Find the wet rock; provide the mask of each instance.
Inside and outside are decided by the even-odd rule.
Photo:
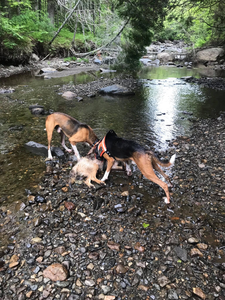
[[[74,210],[75,208],[75,206],[73,202],[66,201],[64,204],[66,209],[70,211]]]
[[[112,241],[108,241],[107,245],[110,249],[118,251],[120,250],[120,245],[119,244]]]
[[[46,268],[43,272],[43,276],[52,280],[53,281],[62,281],[66,280],[68,276],[68,272],[66,268],[62,265],[58,263],[55,263]]]
[[[194,289],[193,287],[193,293],[199,297],[204,300],[206,299],[206,296],[203,292],[199,287],[195,287]]]
[[[63,97],[68,100],[72,100],[76,98],[78,96],[76,94],[70,91],[66,91],[68,92],[64,92],[62,95],[62,97]]]
[[[45,67],[47,68],[42,68],[40,71],[40,73],[52,73],[58,71],[56,69],[49,67]]]
[[[196,55],[196,60],[199,62],[205,63],[209,62],[213,62],[217,61],[218,57],[222,56],[224,53],[224,52],[223,48],[217,47],[219,48],[211,48],[198,51]]]
[[[38,237],[33,238],[31,240],[31,244],[42,243],[42,239]]]
[[[188,240],[189,243],[194,244],[196,244],[200,241],[198,239],[194,237],[190,237]]]
[[[95,281],[93,280],[85,280],[84,284],[91,287],[95,285]]]
[[[32,153],[36,155],[38,155],[46,157],[48,156],[48,151],[47,146],[45,146],[41,144],[31,141],[25,144],[26,149],[30,151]],[[60,148],[56,147],[51,147],[52,155],[60,158],[64,158],[64,153]]]
[[[145,247],[144,247],[139,243],[141,242],[137,242],[134,247],[134,249],[140,251],[140,252],[144,252],[145,251]]]
[[[12,88],[7,89],[0,88],[0,94],[12,93],[16,90]]]
[[[177,292],[174,290],[170,290],[168,294],[168,299],[175,300],[179,299]]]
[[[25,203],[24,203],[20,201],[21,202],[17,202],[16,205],[15,209],[17,212],[25,209],[26,206]]]
[[[200,250],[207,250],[208,246],[207,244],[202,243],[198,243],[197,246]]]
[[[161,288],[162,287],[163,287],[170,283],[170,281],[166,276],[162,276],[158,278],[158,282]]]
[[[127,209],[127,207],[123,204],[118,204],[114,206],[115,210],[120,213],[124,213]]]
[[[18,266],[19,262],[19,257],[17,255],[13,255],[10,259],[9,264],[9,268],[15,268],[13,267]]]
[[[193,257],[198,256],[203,257],[203,254],[198,250],[200,249],[194,248],[190,250],[192,251],[190,253],[191,257]]]
[[[174,251],[179,258],[183,261],[186,262],[187,260],[187,251],[184,249],[180,247],[176,247],[175,246]]]
[[[43,106],[39,105],[31,105],[30,107],[29,105],[29,110],[30,110],[32,114],[37,115],[41,115],[45,114],[45,111]]]
[[[115,84],[115,85],[110,86],[100,89],[99,92],[101,94],[117,95],[120,96],[133,95],[134,93],[134,92],[130,90],[125,87]]]
[[[122,264],[118,264],[116,267],[116,272],[119,274],[125,274],[127,272],[127,268]]]

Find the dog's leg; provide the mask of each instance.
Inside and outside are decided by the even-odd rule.
[[[170,203],[170,196],[168,186],[167,184],[158,178],[154,172],[153,168],[152,161],[147,154],[138,154],[133,157],[139,169],[145,177],[158,185],[163,189],[166,195],[166,197],[165,201],[167,204]]]
[[[75,143],[73,145],[71,142],[71,145],[75,154],[75,157],[76,155],[78,162],[80,159],[81,158]]]
[[[104,175],[102,179],[101,180],[101,181],[105,181],[107,180],[113,165],[115,161],[114,158],[110,157],[107,153],[104,153],[103,156],[107,161],[107,167]]]
[[[84,182],[89,188],[94,187],[93,183],[92,185],[91,183],[91,179],[89,176]]]
[[[154,169],[158,172],[165,178],[168,183],[169,181],[170,187],[172,187],[172,183],[169,177],[165,174],[154,160],[154,159],[153,157],[152,164]]]
[[[47,133],[48,147],[48,158],[46,159],[51,160],[53,159],[51,151],[51,141],[54,128],[54,120],[53,122],[52,117],[50,114],[46,119],[46,129]]]
[[[63,147],[67,152],[71,153],[72,151],[72,149],[70,149],[66,146],[65,141],[65,135],[62,130],[58,131],[57,129],[57,132],[59,132],[61,136],[61,143]]]
[[[100,185],[103,185],[101,184],[105,185],[105,182],[102,181],[96,178],[96,175],[99,168],[99,166],[96,162],[93,166],[89,175],[90,180],[95,182]]]
[[[117,162],[116,160],[112,167],[112,169],[119,170],[123,170],[123,166],[119,166],[118,164],[118,160]]]
[[[130,165],[130,160],[129,162],[125,162],[125,167],[127,175],[127,176],[131,176],[132,175],[132,171]]]

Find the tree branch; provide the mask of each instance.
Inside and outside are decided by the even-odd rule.
[[[71,11],[63,23],[58,30],[53,38],[49,43],[50,46],[52,43],[59,33],[64,26],[72,15],[76,9],[78,5],[81,0],[78,0],[77,4],[75,6]]]
[[[80,57],[84,57],[95,53],[106,47],[114,41],[122,32],[128,23],[129,23],[130,19],[130,17],[124,24],[116,35],[115,37],[114,37],[108,42],[104,45],[92,51],[85,53],[77,53],[73,50],[75,49],[70,49],[73,53],[75,56]]]

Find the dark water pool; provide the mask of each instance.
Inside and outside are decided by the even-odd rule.
[[[65,100],[58,92],[59,87],[70,82],[77,84],[84,83],[104,75],[89,73],[48,80],[29,74],[18,75],[4,79],[0,79],[0,87],[15,88],[15,93],[0,95],[1,108],[0,113],[0,133],[1,137],[0,150],[0,205],[1,205],[25,198],[25,190],[36,186],[42,176],[45,169],[44,157],[34,155],[26,150],[24,146],[28,141],[33,141],[47,145],[44,116],[35,116],[30,113],[29,106],[33,104],[39,104],[44,106],[46,110],[50,109],[67,113],[79,120],[88,124],[93,128],[98,136],[102,137],[111,128],[115,130],[117,134],[126,138],[133,139],[156,150],[166,149],[169,141],[179,135],[188,135],[192,118],[218,117],[220,111],[225,109],[225,92],[202,88],[198,85],[186,83],[178,78],[185,76],[201,76],[200,70],[196,69],[189,70],[185,68],[181,69],[168,67],[158,67],[144,70],[138,74],[142,88],[133,96],[120,98],[107,96],[85,99],[81,102]],[[59,145],[59,137],[55,134],[53,145]],[[103,76],[113,76],[113,74],[107,74]]]

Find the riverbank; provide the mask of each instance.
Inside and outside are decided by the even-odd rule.
[[[66,162],[55,161],[51,163],[46,163],[46,172],[37,188],[27,192],[27,201],[17,203],[15,215],[7,209],[1,208],[1,235],[10,242],[0,250],[0,298],[4,300],[9,299],[101,299],[109,300],[114,299],[217,299],[222,300],[225,296],[225,245],[224,224],[225,212],[223,203],[225,198],[225,188],[224,179],[225,159],[224,154],[225,114],[216,119],[199,121],[193,124],[192,133],[189,137],[180,137],[170,143],[168,153],[161,153],[163,158],[168,158],[176,151],[177,159],[170,176],[173,183],[171,205],[165,205],[162,199],[164,193],[158,186],[142,178],[138,170],[134,170],[134,175],[130,179],[122,172],[113,171],[105,188],[97,186],[95,190],[88,189],[80,179],[69,189],[68,180],[72,162],[67,158]],[[56,275],[53,270],[58,270]]]

